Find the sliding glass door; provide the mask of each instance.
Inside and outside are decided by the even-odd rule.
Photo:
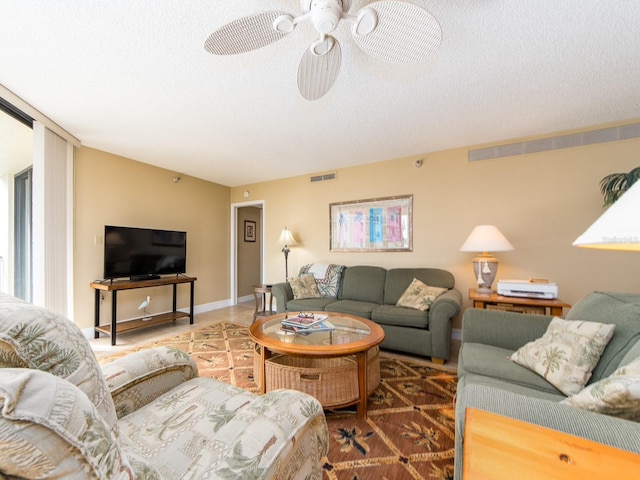
[[[14,269],[14,295],[28,301],[32,301],[32,274],[33,270],[32,265],[32,167],[29,168],[16,175],[14,181],[14,205],[15,209],[14,222],[14,238],[15,258]]]

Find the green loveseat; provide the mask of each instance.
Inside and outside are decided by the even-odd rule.
[[[451,319],[461,311],[461,293],[454,288],[455,283],[453,275],[445,270],[430,268],[394,268],[389,270],[375,266],[349,266],[342,271],[337,295],[331,297],[295,299],[289,282],[273,285],[272,293],[276,301],[278,313],[306,311],[322,311],[349,314],[372,320],[380,325],[385,333],[385,339],[381,346],[388,349],[430,357],[436,362],[443,363],[449,358],[452,328]],[[430,286],[449,289],[437,298],[427,311],[395,306],[397,302],[414,278]]]
[[[580,409],[559,403],[567,397],[536,373],[509,360],[510,355],[524,345],[543,336],[553,317],[470,308],[466,310],[463,317],[462,343],[459,355],[458,373],[459,377],[455,410],[456,433],[455,446],[455,479],[462,479],[465,413],[467,408],[476,408],[567,433],[636,453],[640,453],[640,423]],[[566,319],[616,324],[613,335],[600,358],[586,386],[608,377],[618,368],[627,365],[640,356],[640,295],[594,292],[578,302],[569,312]],[[514,479],[518,477],[517,472],[513,472]]]

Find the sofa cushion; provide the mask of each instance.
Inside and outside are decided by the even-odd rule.
[[[290,279],[290,285],[295,299],[320,298],[320,293],[316,284],[314,277],[311,275],[304,275],[297,277]]]
[[[576,394],[566,399],[562,403],[578,408],[636,421],[640,421],[640,357],[629,364],[621,367],[608,377],[593,383]]]
[[[621,360],[625,355],[640,339],[640,295],[627,293],[593,292],[576,303],[566,316],[567,321],[575,319],[615,324],[616,326],[613,336],[609,342],[592,374],[591,382],[607,377],[621,365]]]
[[[479,343],[463,343],[459,355],[459,363],[458,376],[465,377],[469,374],[490,378],[494,378],[506,383],[521,386],[539,391],[560,395],[558,389],[548,382],[544,378],[533,371],[525,368],[509,360],[512,350]]]
[[[307,274],[313,275],[321,297],[337,299],[341,284],[342,277],[345,267],[344,265],[328,264],[310,264],[303,266],[300,270],[300,276]]]
[[[381,304],[383,303],[386,273],[384,268],[373,266],[353,266],[345,269],[343,277],[343,282],[340,300],[351,300]]]
[[[427,329],[429,325],[429,316],[428,311],[423,311],[415,309],[400,307],[389,305],[382,305],[376,307],[371,314],[371,319],[378,323],[385,325],[392,325],[404,327],[409,327]]]
[[[109,426],[113,428],[117,419],[114,405],[110,392],[94,354],[79,327],[69,320],[53,312],[7,295],[0,293],[0,367],[21,367],[41,370],[67,380],[82,390],[93,403]]]
[[[385,280],[384,295],[384,304],[389,305],[395,305],[407,288],[415,278],[426,284],[431,286],[449,289],[454,288],[455,282],[453,275],[449,272],[441,269],[425,268],[394,268],[387,271]]]
[[[556,317],[551,322],[545,334],[540,338],[523,346],[511,355],[510,359],[538,373],[564,393],[570,395],[579,392],[587,382],[604,349],[612,336],[615,325],[575,320],[566,320]]]
[[[415,278],[410,284],[397,302],[396,306],[419,310],[422,311],[427,311],[438,296],[447,291],[447,289],[438,287],[432,287]]]
[[[327,298],[313,298],[311,299],[297,299],[291,300],[287,302],[287,311],[292,312],[315,311],[324,311],[327,306],[337,301],[335,299]]]
[[[374,309],[380,305],[368,302],[347,300],[339,300],[329,304],[325,308],[325,312],[331,312],[348,314],[357,316],[368,319],[371,319],[371,314]]]

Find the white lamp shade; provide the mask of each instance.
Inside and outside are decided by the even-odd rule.
[[[573,246],[601,249],[617,250],[640,251],[640,181],[638,181],[612,205],[581,235],[574,241]]]
[[[285,227],[282,231],[278,240],[277,244],[280,245],[285,246],[289,246],[298,245],[298,244],[297,240],[293,237],[292,233]]]
[[[497,252],[514,250],[514,248],[502,233],[493,225],[477,225],[460,248],[460,251],[467,252]]]

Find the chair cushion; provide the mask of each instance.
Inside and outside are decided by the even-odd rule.
[[[86,338],[75,324],[62,316],[50,311],[5,294],[0,294],[0,367],[18,367],[36,369],[47,372],[67,380],[81,389],[94,404],[111,429],[116,425],[115,407],[101,369]]]
[[[113,433],[93,404],[81,390],[66,380],[38,370],[15,368],[0,368],[0,435],[3,453],[0,457],[0,473],[21,478],[110,479],[132,479],[132,467],[128,462]]]

